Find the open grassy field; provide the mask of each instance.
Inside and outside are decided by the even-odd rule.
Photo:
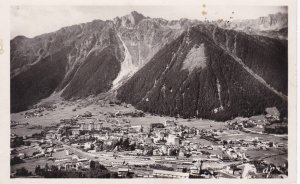
[[[21,128],[12,129],[10,133],[14,133],[18,135],[28,135],[42,131],[37,129],[27,129],[32,125],[50,126],[56,124],[60,123],[60,119],[66,119],[74,117],[82,114],[87,111],[91,112],[93,114],[93,118],[98,119],[104,119],[107,117],[103,114],[109,113],[120,112],[126,113],[133,112],[136,110],[133,106],[127,107],[129,108],[119,105],[115,105],[111,106],[109,105],[101,106],[93,104],[87,105],[80,105],[83,103],[77,102],[68,102],[62,101],[64,102],[54,103],[57,108],[52,111],[46,111],[42,112],[43,116],[35,117],[25,118],[24,114],[32,110],[25,111],[11,114],[11,120],[19,122],[28,122],[30,126]],[[174,120],[180,124],[185,125],[191,127],[196,127],[202,129],[209,129],[214,128],[218,129],[221,128],[225,128],[225,122],[216,122],[212,120],[200,119],[189,119],[191,120],[180,118],[176,119],[173,117],[153,115],[146,113],[145,117],[120,117],[114,119],[120,120],[125,119],[129,119],[132,125],[141,125],[145,127],[145,128],[149,127],[151,123],[163,123],[167,120]],[[104,123],[103,126],[111,126],[108,124]],[[73,110],[76,109],[76,111]]]
[[[287,154],[286,149],[272,149],[268,150],[247,150],[246,153],[249,157],[251,159],[263,159],[269,163],[272,163],[279,166],[285,164],[283,163],[287,162]]]
[[[24,167],[30,172],[34,173],[35,169],[36,166],[39,165],[42,167],[43,167],[47,164],[46,163],[50,166],[54,164],[54,162],[52,161],[48,161],[47,158],[37,158],[39,159],[34,159],[26,160],[24,163],[18,164],[11,166],[11,170],[12,172],[23,167]]]
[[[36,128],[34,129],[30,129],[26,127],[19,127],[17,128],[11,129],[11,133],[15,134],[20,136],[31,135],[35,133],[39,133],[43,130],[41,129],[36,129]]]
[[[227,130],[226,133],[225,133],[218,137],[222,140],[241,140],[239,139],[246,140],[250,140],[256,137],[260,140],[262,141],[266,141],[281,142],[287,144],[287,136],[280,136],[264,134],[256,134],[248,133],[240,131],[234,130]]]

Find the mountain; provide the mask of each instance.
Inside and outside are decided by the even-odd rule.
[[[220,27],[225,28],[223,29],[228,29],[245,32],[245,33],[253,35],[257,35],[266,36],[273,38],[282,39],[287,39],[288,19],[288,14],[284,13],[278,13],[276,14],[270,14],[267,16],[260,17],[257,19],[240,20],[226,21],[222,20],[216,21],[216,24]]]
[[[83,96],[92,93],[98,93],[106,90],[110,88],[111,82],[116,76],[120,67],[120,63],[123,57],[119,41],[113,28],[113,24],[109,22],[99,21],[94,21],[90,23],[63,28],[53,33],[46,34],[32,38],[13,39],[11,42],[11,95],[12,112],[26,109],[29,106],[50,95],[55,91],[61,91],[63,96],[67,98],[74,96]],[[96,83],[102,82],[100,86]],[[101,71],[101,75],[97,74]]]
[[[169,22],[162,19],[155,19],[147,18],[136,12],[131,12],[130,14],[122,17],[107,21],[97,20],[87,23],[63,28],[55,32],[45,34],[32,38],[27,38],[23,36],[19,36],[11,40],[11,111],[16,112],[24,110],[46,97],[55,92],[60,93],[65,99],[80,98],[105,92],[121,84],[123,80],[129,78],[139,68],[149,61],[155,53],[167,43],[172,40],[180,34],[184,28],[185,24],[180,21],[175,21]],[[122,62],[125,58],[127,62]],[[130,71],[126,71],[129,67]]]
[[[131,103],[138,108],[156,114],[162,114],[174,116],[211,118],[223,120],[238,116],[248,116],[260,113],[268,106],[277,106],[286,115],[287,97],[287,43],[277,40],[259,36],[252,36],[234,31],[222,29],[213,25],[201,24],[193,27],[186,31],[178,38],[159,51],[151,60],[118,90],[118,98],[128,103]]]
[[[147,112],[174,116],[211,118],[216,119],[227,119],[237,116],[247,116],[264,112],[265,107],[276,106],[283,115],[287,115],[287,40],[259,34],[251,34],[243,29],[230,28],[215,22],[206,22],[184,19],[169,21],[159,18],[151,18],[134,11],[127,15],[106,21],[98,20],[83,24],[63,28],[55,32],[45,34],[32,38],[21,36],[15,37],[11,42],[11,112],[18,112],[26,109],[43,99],[55,93],[67,100],[80,98],[105,93],[117,93],[117,98]],[[277,35],[278,22],[271,21],[272,25],[268,33],[273,30]],[[269,25],[268,20],[257,22],[252,20],[253,27],[257,24]]]

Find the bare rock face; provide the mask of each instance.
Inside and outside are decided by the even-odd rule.
[[[288,16],[288,14],[282,13],[278,13],[276,14],[271,14],[267,16],[258,18],[259,19],[244,20],[226,21],[220,20],[216,22],[218,26],[224,28],[224,29],[228,29],[245,32],[245,33],[253,35],[260,35],[269,37],[273,38],[282,39],[286,40],[287,38]]]
[[[286,112],[287,78],[287,41],[283,39],[278,40],[277,34],[285,27],[285,15],[272,16],[255,20],[248,20],[244,22],[227,24],[218,22],[206,22],[184,19],[169,21],[163,19],[146,17],[134,11],[127,15],[107,21],[96,20],[88,23],[66,27],[52,33],[45,34],[32,38],[19,36],[11,40],[11,111],[16,112],[24,110],[54,93],[59,93],[64,99],[84,98],[90,95],[97,95],[104,92],[117,91],[119,99],[134,105],[142,110],[160,114],[203,117],[207,118],[224,119],[239,115],[250,115],[260,113],[267,107],[276,106],[284,116]],[[249,32],[248,27],[256,28],[255,32]],[[264,30],[268,36],[259,36],[264,34]]]
[[[137,67],[141,67],[149,61],[157,51],[161,49],[165,44],[179,36],[183,31],[185,27],[181,25],[179,21],[172,23],[162,19],[153,19],[142,15],[134,11],[129,15],[120,18],[118,17],[113,20],[120,35],[127,46],[132,58],[133,62]]]
[[[128,15],[126,15],[120,18],[121,17],[117,17],[113,19],[114,23],[117,27],[123,26],[121,27],[133,27],[137,25],[141,20],[145,19],[144,15],[141,14],[135,11],[132,12]]]

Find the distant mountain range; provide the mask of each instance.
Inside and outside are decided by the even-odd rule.
[[[225,21],[221,20],[217,21],[218,26],[225,29],[231,29],[244,32],[248,34],[256,35],[260,35],[274,38],[283,39],[287,39],[288,27],[288,14],[280,13],[276,13],[278,14],[271,14],[267,16],[258,18],[258,19],[243,20]]]
[[[277,14],[253,20],[236,21],[228,22],[220,20],[210,22],[184,19],[169,21],[159,18],[149,18],[135,11],[127,15],[106,21],[98,20],[83,24],[63,28],[57,31],[30,38],[18,36],[11,40],[11,112],[17,112],[22,111],[54,93],[60,94],[64,99],[75,99],[103,93],[116,93],[119,100],[132,104],[139,109],[152,113],[175,116],[208,118],[217,119],[227,119],[237,116],[247,116],[262,113],[266,107],[275,106],[280,110],[283,115],[287,115],[287,73],[288,69],[287,50],[287,14]]]

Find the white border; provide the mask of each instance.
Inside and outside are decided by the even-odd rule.
[[[1,81],[0,100],[1,104],[0,109],[0,116],[1,120],[0,127],[0,135],[2,135],[0,141],[0,183],[54,183],[68,182],[73,183],[80,183],[84,182],[91,183],[131,183],[170,183],[168,182],[177,183],[220,183],[224,181],[227,183],[255,183],[259,184],[264,183],[270,183],[275,184],[279,183],[286,184],[291,184],[296,183],[296,175],[297,171],[296,164],[296,158],[297,128],[296,124],[297,106],[297,85],[296,80],[297,76],[296,69],[296,45],[296,0],[212,0],[208,1],[190,0],[160,0],[162,1],[156,0],[102,0],[54,0],[33,0],[29,1],[23,0],[13,0],[9,2],[0,1],[0,39],[3,40],[3,46],[4,52],[0,56],[0,77]],[[9,113],[10,106],[9,102],[10,96],[10,72],[9,61],[10,63],[9,44],[10,39],[9,30],[9,11],[11,5],[96,5],[149,5],[147,6],[156,5],[164,6],[169,5],[177,6],[184,5],[203,5],[201,4],[214,5],[243,5],[282,6],[287,5],[289,13],[289,24],[288,33],[289,39],[288,46],[289,50],[288,54],[289,62],[289,91],[288,95],[289,121],[289,137],[288,141],[289,147],[288,153],[289,167],[289,175],[288,179],[257,179],[251,180],[229,179],[207,180],[189,179],[191,180],[172,179],[170,182],[170,179],[84,179],[84,181],[81,179],[10,179],[9,149],[10,135],[10,111]]]

